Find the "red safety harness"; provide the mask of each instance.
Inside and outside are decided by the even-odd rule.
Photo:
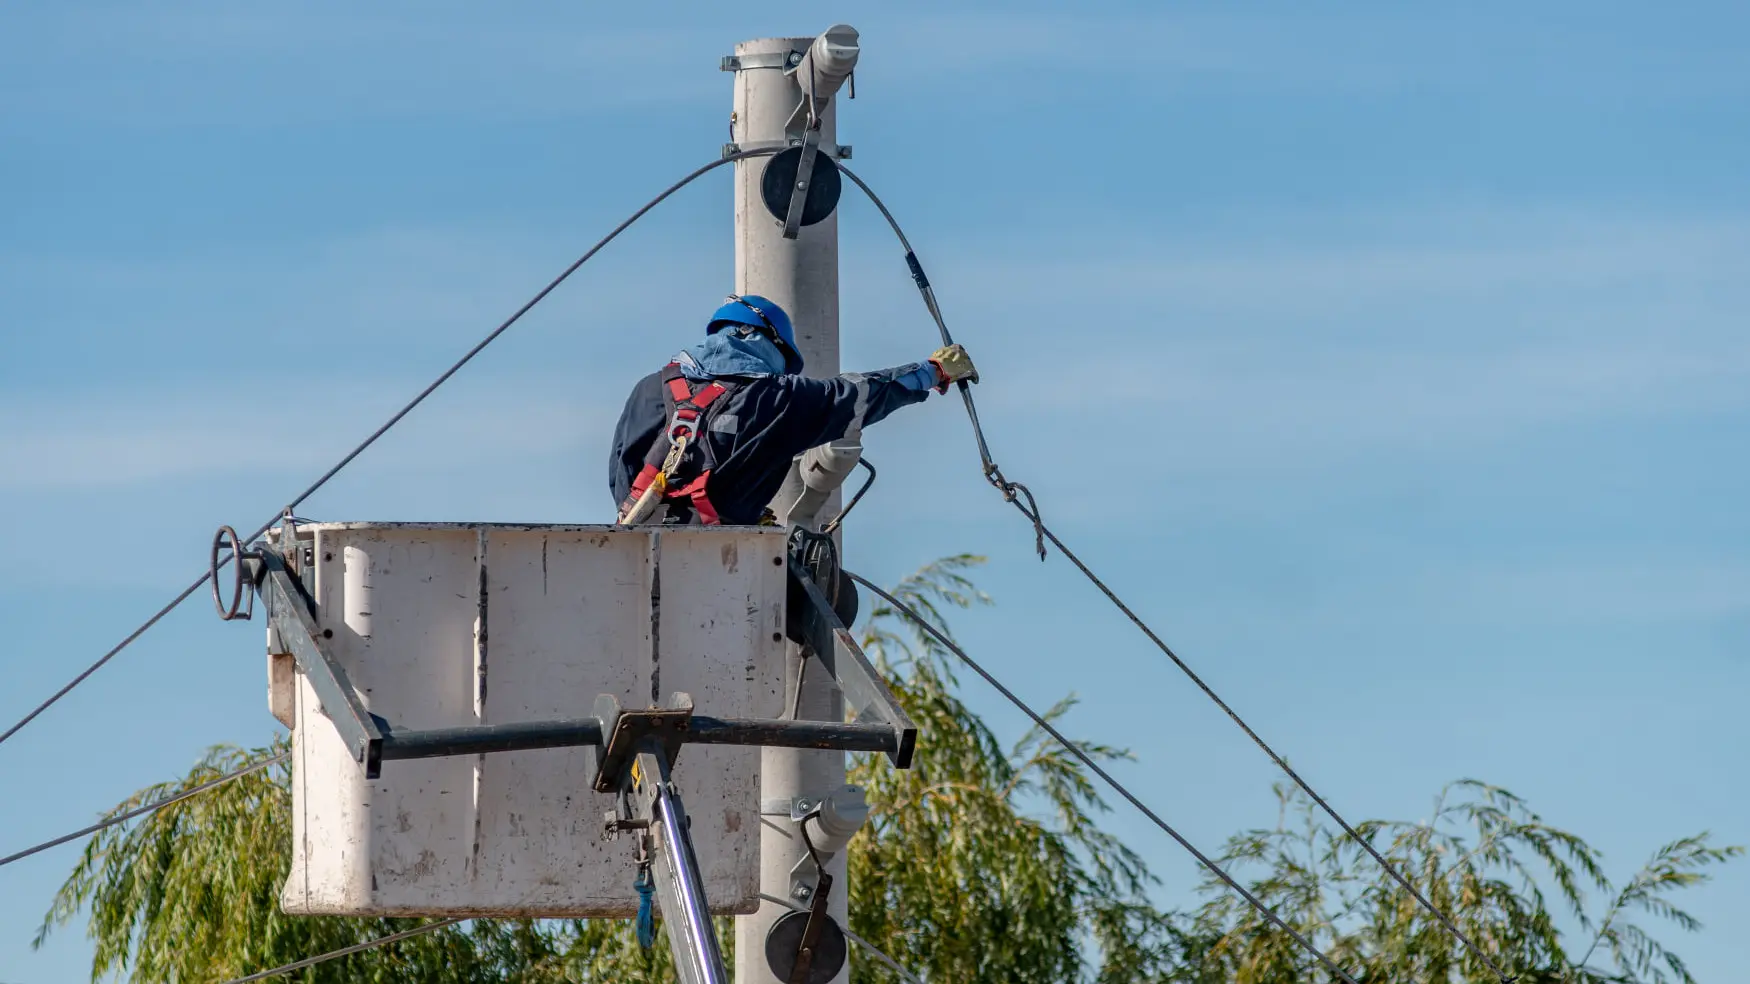
[[[654,483],[662,503],[686,501],[705,525],[719,525],[721,520],[707,493],[707,484],[716,462],[703,429],[707,408],[733,390],[737,384],[714,380],[696,387],[680,371],[679,364],[671,362],[662,372],[669,423],[664,434],[658,436],[646,454],[644,466],[634,480],[629,494],[619,512],[624,523]]]

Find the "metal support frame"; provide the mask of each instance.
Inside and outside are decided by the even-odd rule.
[[[815,160],[820,145],[821,135],[819,120],[810,111],[809,124],[804,132],[796,180],[792,188],[787,210],[783,224],[783,238],[792,240],[798,237],[804,210],[809,194]]]
[[[819,585],[793,557],[790,562],[791,575],[800,583],[808,603],[803,622],[806,649],[821,662],[841,691],[857,723],[877,725],[891,730],[898,740],[894,749],[888,753],[894,768],[909,769],[915,751],[917,728],[900,706],[887,685],[834,612]]]
[[[369,711],[324,642],[333,632],[321,629],[303,584],[290,573],[284,556],[273,546],[262,546],[257,557],[245,558],[274,630],[314,690],[322,711],[332,722],[368,778],[378,778],[384,761],[593,745],[613,751],[618,727],[636,722],[662,723],[672,729],[670,759],[683,743],[766,746],[884,753],[897,768],[909,768],[916,741],[916,728],[832,610],[820,588],[802,567],[791,560],[791,573],[802,585],[808,608],[804,621],[811,650],[843,691],[856,719],[851,723],[773,719],[720,718],[693,714],[692,709],[622,710],[610,695],[598,697],[593,715],[572,719],[405,731]],[[598,790],[615,765],[604,761],[597,782]]]
[[[600,745],[606,731],[600,718],[594,716],[576,719],[384,733],[379,760],[392,761],[553,748]],[[694,715],[685,742],[694,744],[751,745],[895,754],[901,739],[889,727],[869,724],[729,718]]]
[[[317,697],[323,712],[330,718],[349,750],[364,769],[367,778],[375,778],[379,774],[387,724],[366,709],[343,668],[333,660],[322,640],[332,637],[332,630],[320,629],[303,585],[291,575],[284,556],[276,549],[264,546],[259,552],[260,577],[258,588],[272,624],[284,646],[291,651]]]
[[[654,869],[657,895],[665,915],[665,924],[680,981],[684,984],[728,984],[730,978],[712,922],[700,872],[689,831],[690,822],[671,777],[668,758],[659,747],[641,751],[636,758],[638,784],[631,799],[639,816],[649,822],[648,832],[656,848]]]
[[[664,915],[664,923],[680,984],[728,984],[730,977],[711,920],[699,866],[690,835],[690,820],[670,773],[693,711],[691,696],[677,692],[667,708],[621,712],[612,697],[603,696],[597,706],[614,720],[602,753],[595,789],[619,792],[620,814],[610,816],[609,831],[636,830],[649,848],[656,894]]]
[[[648,856],[679,980],[685,984],[719,984],[729,979],[712,923],[690,835],[690,822],[671,772],[694,720],[691,695],[676,692],[665,708],[623,712],[609,695],[597,700],[600,720],[609,725],[594,787],[601,792],[617,792],[619,808],[608,815],[606,831],[611,836],[630,831],[642,838],[641,858]],[[819,984],[835,975],[845,960],[844,935],[826,910],[832,879],[821,867],[804,825],[800,832],[815,862],[816,880],[812,888],[813,905],[805,917],[768,941],[768,960],[787,968],[786,977],[790,984]]]

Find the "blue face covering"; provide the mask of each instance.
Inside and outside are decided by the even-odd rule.
[[[786,361],[780,349],[763,335],[751,332],[744,335],[725,330],[709,336],[674,357],[684,377],[694,380],[705,380],[718,376],[761,376],[783,374]]]

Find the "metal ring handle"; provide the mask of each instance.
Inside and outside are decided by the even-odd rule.
[[[876,480],[877,474],[875,467],[866,458],[860,456],[857,464],[868,470],[869,477],[835,518],[822,528],[822,533],[831,534],[836,531],[852,510],[870,489]]]
[[[214,604],[220,618],[226,621],[240,619],[249,620],[251,613],[242,611],[246,587],[243,561],[245,554],[240,537],[233,527],[225,524],[216,531],[211,545],[209,576]],[[228,543],[231,549],[231,559],[234,570],[231,601],[228,607],[225,603],[221,592],[219,571],[220,565],[220,551]]]

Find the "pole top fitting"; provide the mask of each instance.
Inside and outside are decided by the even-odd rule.
[[[856,29],[846,24],[835,24],[814,39],[808,46],[803,56],[794,60],[790,71],[795,73],[804,93],[814,98],[817,113],[844,84],[854,70],[860,55],[860,35]]]

